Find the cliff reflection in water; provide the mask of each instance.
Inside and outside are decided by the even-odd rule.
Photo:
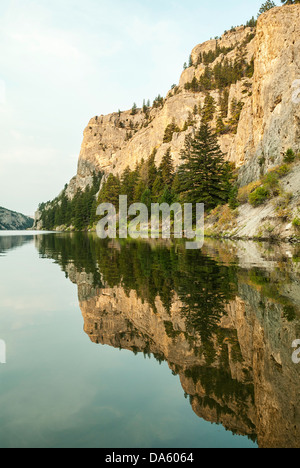
[[[36,236],[36,244],[42,256],[54,258],[70,280],[78,285],[79,304],[84,318],[84,329],[93,342],[154,356],[159,362],[167,361],[171,371],[179,376],[183,390],[194,411],[200,418],[223,425],[226,429],[258,441],[259,447],[300,447],[299,367],[292,362],[292,342],[300,336],[300,284],[299,253],[291,246],[267,246],[251,243],[224,243],[208,242],[201,251],[186,251],[183,245],[165,245],[158,243],[134,242],[124,243],[101,241],[93,235],[73,234],[62,235]]]
[[[5,256],[8,251],[17,249],[18,248],[23,246],[24,244],[32,242],[34,240],[34,236],[32,235],[2,235],[1,233],[0,238],[0,256]]]

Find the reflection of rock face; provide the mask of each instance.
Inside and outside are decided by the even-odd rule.
[[[259,293],[245,285],[240,292],[245,301],[238,297],[226,307],[227,314],[222,317],[219,327],[219,333],[214,336],[214,362],[208,365],[200,338],[187,332],[184,319],[180,313],[181,302],[175,297],[169,316],[158,297],[156,301],[156,311],[150,306],[139,299],[133,290],[127,295],[121,287],[110,288],[94,291],[94,295],[88,299],[80,298],[80,305],[84,319],[84,329],[93,342],[124,349],[154,354],[157,359],[166,360],[172,370],[179,374],[180,380],[185,393],[189,395],[193,410],[199,417],[212,422],[220,423],[226,428],[236,433],[253,437],[257,434],[259,445],[263,447],[299,447],[300,423],[298,386],[299,378],[299,369],[291,362],[291,344],[295,336],[294,326],[287,324],[283,327],[280,308],[265,304],[266,310],[261,309]],[[84,283],[78,286],[86,291],[86,277]]]
[[[22,236],[16,235],[14,236],[0,236],[0,254],[9,250],[12,250],[16,248],[20,247],[24,244],[33,240],[33,236]]]
[[[174,247],[150,246],[146,243],[135,243],[110,245],[93,240],[93,236],[44,236],[36,240],[40,253],[57,259],[72,282],[78,285],[79,302],[84,320],[84,330],[95,343],[152,355],[159,361],[167,361],[171,370],[179,376],[182,387],[197,415],[206,420],[220,423],[230,431],[257,439],[260,447],[300,447],[299,381],[300,367],[292,362],[292,342],[300,337],[300,323],[299,319],[300,301],[299,264],[300,251],[289,246],[266,246],[262,244],[207,241],[201,252],[190,252]]]
[[[253,376],[255,392],[255,401],[257,416],[257,428],[259,444],[263,447],[300,447],[300,430],[299,395],[298,387],[299,381],[299,369],[292,361],[291,356],[292,352],[291,345],[297,334],[297,327],[293,322],[289,323],[282,318],[282,307],[269,301],[264,303],[261,302],[261,295],[248,286],[241,286],[241,292],[243,297],[247,298],[246,309],[246,325],[248,329],[247,336],[251,336],[252,348],[250,342],[248,349],[252,355]],[[240,331],[244,334],[246,327],[241,323]]]
[[[232,359],[230,380],[233,387],[237,386],[237,391],[232,393],[230,401],[224,401],[223,395],[219,396],[212,394],[208,396],[197,375],[199,369],[207,370],[205,357],[201,350],[201,341],[199,337],[187,333],[184,320],[180,313],[181,302],[175,299],[169,316],[158,297],[155,311],[147,304],[142,302],[132,290],[128,297],[122,288],[99,290],[96,296],[87,300],[80,301],[80,305],[84,319],[84,329],[93,342],[134,351],[141,351],[154,354],[157,359],[166,360],[173,371],[179,374],[182,386],[186,394],[190,395],[193,409],[200,417],[213,422],[220,422],[227,428],[240,434],[255,436],[255,411],[252,399],[252,383],[248,384],[244,374],[245,362],[238,362]],[[231,321],[230,317],[225,317],[219,327],[223,329],[225,341],[226,336],[231,337],[231,343],[227,341],[222,352],[226,353],[229,359],[237,344],[235,337],[235,332],[231,327]],[[218,356],[212,367],[212,376],[217,375],[222,362],[222,356]],[[238,395],[238,391],[245,396],[245,400],[241,400]],[[218,343],[214,342],[217,350]]]

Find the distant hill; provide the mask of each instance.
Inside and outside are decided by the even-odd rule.
[[[7,230],[22,230],[30,228],[33,226],[33,218],[24,215],[19,213],[8,210],[0,206],[0,231]]]

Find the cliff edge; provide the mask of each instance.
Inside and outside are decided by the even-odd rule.
[[[291,149],[298,155],[300,146],[300,4],[273,8],[259,17],[256,25],[240,26],[224,33],[222,37],[197,45],[192,52],[189,66],[182,72],[178,85],[172,87],[165,98],[157,97],[152,106],[144,105],[142,109],[135,108],[131,110],[93,117],[84,131],[83,140],[79,157],[77,174],[70,182],[66,190],[67,197],[72,200],[79,189],[83,190],[92,183],[94,173],[122,174],[126,167],[135,168],[137,163],[147,159],[155,151],[155,161],[158,166],[169,147],[176,168],[181,163],[180,157],[187,135],[193,134],[200,123],[203,109],[209,97],[211,104],[211,126],[217,129],[220,146],[227,160],[232,162],[238,170],[238,186],[243,187],[257,181],[283,163],[286,152]],[[39,225],[38,220],[41,214],[37,213],[35,226]]]

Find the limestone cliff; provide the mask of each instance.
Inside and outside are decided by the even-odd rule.
[[[299,155],[300,141],[300,4],[273,8],[259,17],[256,28],[242,26],[226,32],[222,37],[196,46],[191,53],[191,65],[182,72],[178,85],[173,87],[165,97],[154,101],[153,106],[98,116],[91,119],[84,132],[76,176],[69,183],[65,195],[72,200],[78,189],[83,189],[92,184],[94,172],[121,174],[128,165],[133,170],[137,163],[148,158],[155,150],[157,165],[169,147],[176,167],[181,163],[180,155],[187,135],[194,133],[200,122],[205,99],[209,95],[214,99],[215,109],[211,125],[215,128],[221,114],[224,127],[219,133],[219,143],[227,159],[235,164],[238,170],[238,183],[241,188],[261,178],[283,162],[285,152],[290,148]],[[299,236],[292,225],[293,218],[297,217],[300,198],[298,189],[300,173],[299,163],[283,180],[283,190],[292,193],[293,197],[288,216],[279,217],[272,200],[261,207],[253,209],[248,203],[241,205],[230,227],[207,222],[208,231],[214,234],[219,231],[235,237],[265,238],[271,233],[273,237],[290,239]],[[209,72],[225,66],[239,72],[222,87],[222,81],[207,85],[206,79]],[[35,227],[42,228],[41,214],[38,210],[35,221]],[[169,139],[165,139],[165,131],[172,124],[174,129]],[[239,111],[234,110],[234,105],[238,107]]]
[[[299,149],[300,140],[300,104],[298,96],[300,89],[300,5],[292,5],[284,7],[272,9],[260,17],[258,21],[255,43],[255,69],[253,79],[253,94],[241,117],[240,126],[236,140],[236,145],[232,147],[231,154],[236,153],[238,161],[245,162],[240,174],[244,184],[259,177],[260,167],[258,160],[261,156],[265,158],[265,170],[281,162],[283,153],[289,148]]]
[[[69,197],[73,196],[78,188],[83,188],[91,182],[93,170],[121,174],[128,165],[132,170],[142,159],[146,160],[152,152],[156,150],[156,163],[159,164],[166,150],[170,147],[173,159],[176,166],[180,165],[180,153],[184,145],[186,135],[194,132],[200,121],[199,111],[203,106],[207,92],[192,92],[186,89],[186,85],[195,77],[200,78],[204,73],[205,68],[203,64],[197,65],[197,57],[204,52],[215,51],[217,46],[221,49],[228,49],[221,53],[210,65],[211,69],[225,58],[234,62],[242,51],[246,62],[250,63],[254,53],[254,28],[241,27],[236,30],[227,33],[218,41],[212,40],[198,46],[193,50],[192,55],[195,65],[183,71],[178,86],[169,91],[165,99],[147,110],[138,109],[136,114],[132,115],[132,111],[111,114],[106,116],[97,116],[91,119],[85,130],[79,158],[77,175],[71,180],[68,190]],[[231,115],[230,104],[234,98],[247,106],[252,86],[252,78],[244,78],[240,81],[231,85],[229,93],[228,119]],[[240,159],[233,154],[232,148],[237,136],[230,132],[220,137],[220,144],[222,149],[232,161],[240,165]],[[167,126],[173,123],[180,131],[174,132],[171,142],[164,143],[164,136]],[[213,97],[217,105],[214,121],[215,122],[219,110],[218,105],[223,90],[213,90],[208,93]],[[184,126],[188,122],[188,129]]]
[[[184,88],[195,78],[199,79],[206,71],[203,63],[197,64],[198,55],[216,50],[216,44],[223,52],[210,64],[211,68],[227,59],[233,62],[240,57],[247,63],[254,59],[254,77],[244,78],[231,85],[229,92],[229,103],[227,119],[231,117],[230,103],[234,100],[244,103],[237,130],[220,136],[220,144],[228,159],[236,164],[240,169],[240,182],[245,184],[259,177],[261,169],[259,160],[263,155],[265,159],[264,172],[281,162],[283,153],[289,148],[298,148],[300,141],[300,109],[296,88],[300,75],[300,5],[292,5],[273,9],[259,17],[256,31],[252,28],[240,27],[226,33],[218,41],[212,40],[195,47],[191,55],[194,65],[183,71],[178,85],[168,93],[161,107],[150,108],[146,113],[141,109],[134,115],[129,111],[92,118],[84,132],[84,136],[79,158],[77,176],[71,180],[68,191],[69,197],[73,195],[78,187],[84,188],[91,180],[92,172],[101,170],[105,172],[121,173],[127,165],[134,169],[136,163],[147,158],[156,148],[158,164],[169,145],[176,165],[180,164],[180,153],[187,133],[192,132],[199,123],[201,117],[193,111],[203,105],[206,93],[202,92],[192,92]],[[182,130],[192,114],[193,122],[188,130],[173,133],[172,142],[163,143],[165,128],[173,122]],[[222,89],[209,91],[218,105]],[[220,109],[217,104],[215,119]]]

